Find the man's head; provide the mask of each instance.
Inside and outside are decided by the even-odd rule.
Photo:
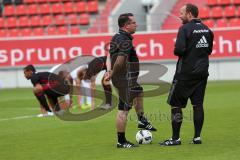
[[[36,70],[34,66],[33,65],[29,65],[23,68],[25,78],[29,80],[32,76],[32,74],[36,72]]]
[[[136,31],[137,25],[133,14],[131,13],[123,13],[125,14],[121,14],[118,19],[118,24],[119,28],[129,33],[130,34],[134,34]]]
[[[198,18],[198,7],[190,3],[189,3],[185,5],[180,9],[180,14],[179,18],[181,19],[183,24],[190,22],[192,19],[197,18]]]

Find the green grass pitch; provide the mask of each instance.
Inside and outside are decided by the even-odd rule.
[[[166,102],[167,94],[157,97],[148,98],[144,99],[145,111],[154,126],[158,128],[157,132],[153,133],[153,143],[149,145],[141,145],[140,147],[132,149],[116,149],[115,121],[116,109],[109,113],[101,117],[89,121],[79,122],[70,122],[62,121],[56,117],[45,117],[41,118],[33,117],[22,117],[25,116],[39,114],[39,107],[38,102],[34,99],[31,89],[10,89],[0,90],[0,160],[97,160],[119,160],[123,159],[136,160],[154,160],[158,159],[167,160],[179,159],[192,160],[227,160],[240,159],[240,129],[239,125],[240,121],[240,81],[227,81],[225,82],[209,82],[207,87],[204,106],[205,110],[205,122],[202,134],[203,145],[192,145],[188,144],[192,138],[193,133],[192,110],[190,104],[184,111],[184,120],[181,132],[182,145],[174,147],[162,147],[158,145],[158,141],[163,141],[171,136],[170,115],[170,109]],[[135,142],[135,135],[137,131],[136,117],[134,110],[130,111],[126,135],[129,140]]]

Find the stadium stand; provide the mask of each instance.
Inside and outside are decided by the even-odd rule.
[[[0,26],[1,32],[0,37],[29,36],[54,35],[68,35],[75,34],[108,33],[110,24],[109,21],[109,17],[114,8],[119,4],[120,0],[23,0],[16,3],[11,3],[7,1],[2,5],[3,9],[2,14],[0,17]],[[200,13],[199,16],[205,23],[207,25],[212,28],[223,27],[240,27],[240,0],[201,0],[203,1],[195,0],[177,0],[170,9],[169,11],[166,11],[166,16],[159,23],[157,28],[164,30],[174,29],[178,29],[181,24],[181,22],[178,17],[180,7],[187,2],[198,4]],[[145,25],[149,25],[147,21]],[[18,30],[18,34],[14,33]]]
[[[2,14],[0,17],[0,26],[1,32],[0,37],[28,36],[37,36],[50,34],[51,35],[58,35],[58,32],[60,35],[69,34],[79,34],[83,32],[87,33],[87,30],[91,30],[91,33],[95,33],[99,31],[93,28],[95,23],[95,26],[100,20],[94,20],[102,17],[98,16],[101,10],[104,10],[104,14],[107,18],[111,11],[109,6],[113,4],[117,4],[119,0],[24,0],[19,3],[9,3],[3,4],[3,9]],[[105,17],[105,20],[101,20],[101,23],[104,22],[103,26],[105,27],[104,31],[108,31],[107,22]],[[17,30],[19,33],[16,34]],[[99,5],[102,4],[102,7]]]
[[[111,12],[116,6],[119,2],[121,0],[108,0],[104,9],[98,16],[92,26],[89,28],[88,33],[107,33],[108,31],[108,18]]]
[[[212,28],[227,27],[240,27],[240,0],[204,0],[200,1],[196,0],[192,0],[191,3],[196,3],[199,7],[199,17],[203,20],[205,24]],[[181,24],[179,20],[178,21],[179,10],[181,6],[185,3],[190,2],[186,0],[179,0],[175,5],[172,10],[170,15],[166,18],[161,28],[162,29],[178,29]]]

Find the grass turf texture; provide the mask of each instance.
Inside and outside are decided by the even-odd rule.
[[[159,97],[147,98],[144,101],[146,114],[152,122],[152,124],[158,128],[158,132],[153,133],[154,139],[152,145],[141,145],[140,147],[132,149],[116,149],[115,121],[116,109],[106,115],[99,118],[83,122],[68,122],[62,121],[55,117],[12,119],[8,118],[18,117],[28,115],[35,115],[39,114],[39,106],[32,94],[31,89],[12,89],[0,90],[0,160],[24,160],[28,159],[41,160],[67,160],[77,160],[81,159],[92,160],[135,159],[139,160],[142,159],[147,160],[158,159],[213,160],[240,159],[239,150],[240,152],[240,132],[239,121],[240,105],[239,101],[240,95],[240,81],[229,81],[227,82],[209,82],[206,92],[205,103],[205,122],[202,134],[203,145],[192,145],[188,144],[192,138],[193,134],[192,109],[189,104],[184,111],[184,120],[181,132],[182,145],[174,147],[162,147],[158,145],[158,141],[163,141],[171,136],[170,115],[170,109],[166,102],[167,94]],[[135,142],[135,135],[137,131],[136,117],[133,109],[130,112],[126,135],[130,141]]]

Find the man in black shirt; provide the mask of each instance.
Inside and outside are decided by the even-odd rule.
[[[118,20],[118,24],[120,29],[118,33],[114,35],[111,41],[110,45],[111,65],[112,69],[112,73],[110,73],[110,77],[112,80],[113,85],[117,88],[119,96],[118,112],[117,115],[116,122],[118,141],[117,148],[128,148],[135,147],[134,144],[126,140],[125,136],[125,132],[127,120],[127,115],[133,104],[133,100],[135,100],[136,104],[135,108],[138,116],[138,127],[154,131],[156,130],[147,120],[144,116],[143,107],[143,102],[142,95],[143,89],[137,82],[138,77],[139,73],[139,61],[135,50],[132,43],[133,38],[131,35],[135,33],[137,27],[136,22],[132,13],[126,13],[119,16]]]
[[[209,55],[211,54],[213,45],[213,40],[214,36],[212,31],[198,19],[198,9],[196,5],[190,4],[186,4],[181,8],[180,13],[180,18],[183,24],[179,29],[175,45],[174,54],[178,56],[178,60],[174,77],[171,89],[169,95],[168,100],[168,104],[171,105],[172,123],[172,131],[173,133],[171,138],[159,144],[166,146],[179,145],[181,144],[180,135],[180,130],[183,118],[182,112],[182,108],[186,107],[189,97],[193,106],[193,114],[195,133],[192,141],[190,142],[193,144],[201,144],[202,142],[200,137],[202,126],[203,126],[204,116],[203,104],[208,75],[209,59]]]
[[[34,93],[37,98],[42,106],[44,107],[46,111],[51,112],[48,105],[46,101],[46,99],[44,99],[44,95],[46,95],[48,99],[50,104],[53,108],[56,113],[61,113],[60,110],[61,110],[58,101],[58,97],[60,97],[70,93],[70,89],[69,84],[64,78],[58,75],[48,72],[36,72],[35,67],[32,65],[28,65],[23,69],[25,78],[29,80],[30,79],[34,87],[33,90]]]

